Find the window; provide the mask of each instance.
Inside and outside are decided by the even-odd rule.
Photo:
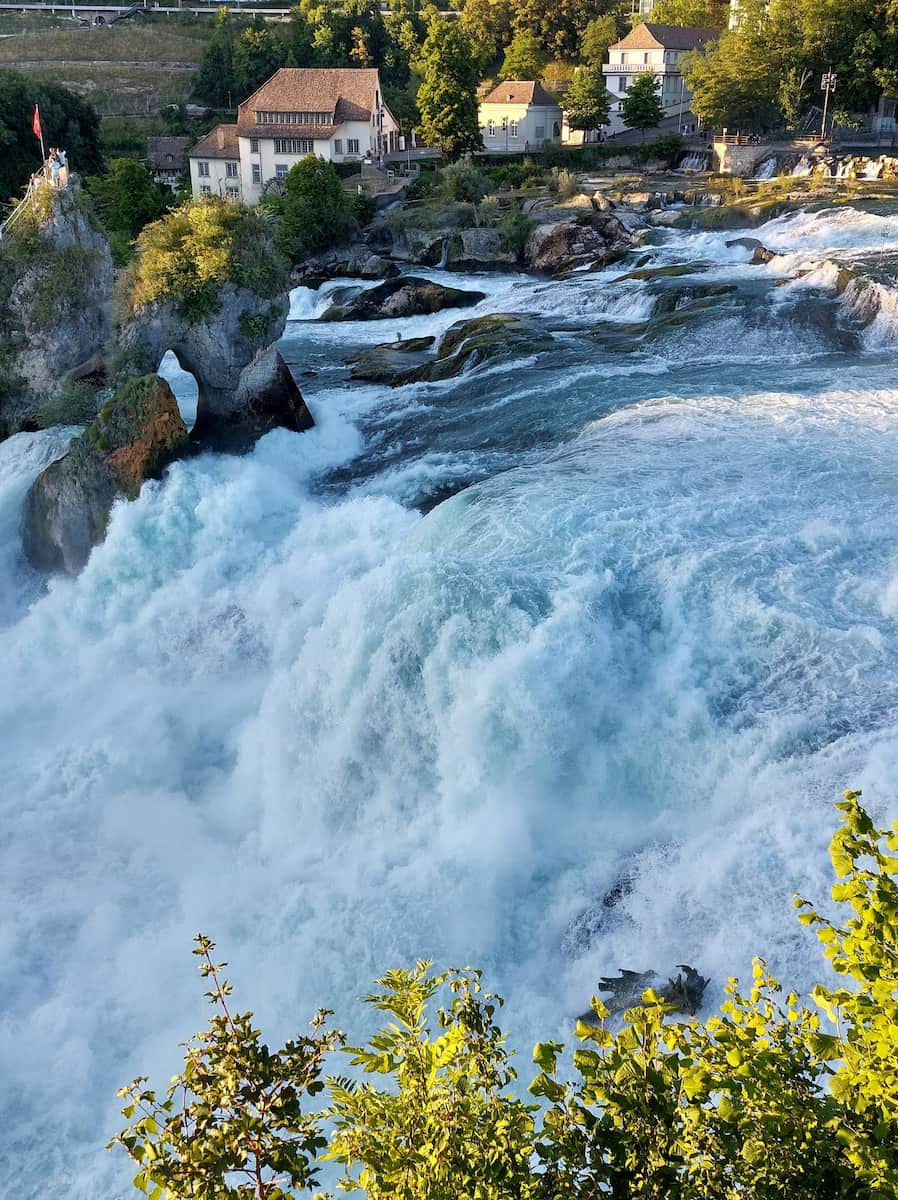
[[[649,54],[650,53],[646,52],[643,55],[643,64],[645,65],[649,64]]]
[[[280,125],[290,124],[303,125],[320,125],[333,123],[333,112],[314,112],[310,111],[282,112],[255,111],[255,123],[259,124]]]
[[[211,195],[211,187],[208,185],[201,185],[200,191],[202,195],[207,196]]]
[[[225,163],[225,173],[227,178],[238,178],[238,163],[236,162],[229,161]]]
[[[334,139],[333,147],[335,155],[343,155],[343,143],[342,139]]]
[[[535,126],[535,135],[537,142],[543,141],[545,137],[545,126]]]
[[[289,168],[287,164],[280,163],[275,165],[275,177],[282,180],[287,178]]]
[[[495,122],[492,119],[487,122],[487,133],[489,137],[494,137],[496,132]]]
[[[198,175],[201,177],[209,177],[210,172],[209,169],[209,162],[200,161],[198,164]]]
[[[313,140],[304,138],[287,138],[283,139],[277,138],[274,141],[274,149],[276,154],[309,154],[313,152],[314,148],[314,144]]]
[[[618,78],[618,92],[625,92],[627,89],[627,81],[626,77],[622,76]]]
[[[254,154],[259,153],[259,138],[250,138],[250,152]]]
[[[240,193],[239,192],[239,188],[235,186],[226,186],[226,195],[230,198],[238,198]]]
[[[628,60],[627,52],[621,52],[620,61],[621,65],[625,65]]]
[[[518,135],[518,120],[511,120],[509,123],[509,133],[512,138],[516,138]]]
[[[347,139],[347,154],[357,154],[360,152],[359,147],[359,139]]]
[[[262,180],[261,175],[261,168],[259,164],[252,164],[252,181],[253,185],[261,185]]]

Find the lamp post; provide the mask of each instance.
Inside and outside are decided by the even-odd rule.
[[[502,119],[502,126],[505,133],[505,152],[508,153],[508,119],[506,115]]]
[[[837,82],[837,75],[831,70],[823,74],[821,85],[825,97],[824,101],[823,118],[821,135],[821,139],[825,141],[826,135],[826,125],[830,94],[836,90]]]

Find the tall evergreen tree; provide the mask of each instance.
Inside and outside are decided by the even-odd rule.
[[[470,41],[455,22],[438,17],[432,21],[417,67],[423,77],[417,100],[420,117],[420,129],[425,142],[435,147],[453,161],[465,153],[482,148],[476,91],[479,79],[475,55]]]

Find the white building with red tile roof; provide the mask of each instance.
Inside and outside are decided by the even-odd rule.
[[[484,148],[495,153],[523,153],[542,149],[545,142],[561,143],[562,113],[560,105],[538,82],[509,80],[498,84],[479,104],[479,120]]]
[[[384,102],[377,69],[353,69],[281,68],[239,107],[236,125],[219,126],[190,151],[191,179],[194,195],[219,194],[241,199],[248,204],[256,203],[272,183],[284,179],[295,162],[312,153],[334,162],[359,161],[398,149],[399,125]],[[217,160],[225,163],[224,171],[215,168]]]
[[[660,98],[667,117],[688,113],[691,95],[686,83],[684,69],[689,55],[700,50],[720,36],[719,29],[673,26],[643,21],[621,40],[609,48],[609,62],[601,67],[611,97],[611,115],[607,130],[612,135],[626,129],[621,114],[623,101],[634,79],[641,73],[652,72],[660,83]]]

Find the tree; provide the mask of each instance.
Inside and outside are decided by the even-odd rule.
[[[618,21],[613,13],[608,13],[594,18],[587,25],[581,41],[581,56],[586,63],[595,66],[599,66],[603,63],[608,52],[609,47],[617,41],[619,36]]]
[[[452,161],[465,153],[482,148],[476,94],[478,75],[475,56],[470,41],[455,22],[437,17],[432,22],[416,68],[423,77],[417,99],[422,140],[438,149]]]
[[[233,60],[234,42],[239,31],[245,27],[245,23],[235,21],[226,7],[220,7],[215,16],[215,24],[211,38],[204,52],[196,84],[196,95],[215,107],[230,107],[239,92],[234,74]]]
[[[434,975],[425,960],[410,970],[394,970],[376,982],[382,990],[366,997],[368,1003],[391,1018],[365,1046],[349,1049],[353,1065],[390,1082],[383,1088],[342,1078],[330,1079],[331,1113],[337,1127],[327,1156],[346,1167],[345,1187],[362,1187],[369,1200],[447,1200],[451,1197],[476,1196],[482,1200],[525,1200],[536,1195],[537,1180],[530,1170],[533,1110],[508,1091],[516,1076],[494,1017],[502,999],[481,991],[481,973],[467,968]],[[428,1012],[430,1004],[443,991],[451,995],[448,1007],[438,1009],[433,1025]]]
[[[99,116],[90,104],[63,86],[30,77],[15,71],[0,69],[0,197],[4,200],[25,186],[31,174],[41,168],[41,150],[39,141],[32,131],[32,120],[35,104],[39,106],[45,147],[58,146],[66,150],[72,170],[84,174],[99,173],[103,167]]]
[[[271,206],[280,214],[278,244],[291,261],[298,262],[314,254],[349,241],[357,231],[346,192],[333,164],[316,155],[308,155],[293,166],[288,174],[283,198]]]
[[[543,49],[538,38],[529,33],[517,33],[506,50],[500,72],[500,79],[541,81],[548,61],[548,56]]]
[[[659,125],[664,116],[664,111],[660,98],[659,81],[651,71],[639,73],[625,95],[622,105],[622,116],[625,126],[640,130],[644,144],[646,131]]]
[[[514,24],[515,32],[535,35],[544,49],[550,56],[570,61],[580,58],[582,40],[589,23],[599,16],[612,15],[617,23],[619,35],[627,29],[622,9],[630,9],[630,4],[623,5],[619,0],[518,0],[515,9]]]
[[[565,95],[564,102],[568,123],[571,129],[587,131],[594,130],[608,122],[610,110],[610,98],[600,66],[578,68]]]
[[[243,30],[235,38],[232,55],[233,79],[236,91],[232,99],[236,102],[247,97],[272,75],[276,69],[284,64],[286,54],[282,43],[276,43],[263,17],[256,17],[250,27]]]
[[[319,1113],[304,1111],[305,1100],[323,1091],[322,1071],[326,1057],[343,1039],[339,1032],[326,1030],[327,1011],[321,1010],[312,1021],[312,1033],[288,1042],[272,1053],[252,1024],[252,1012],[231,1014],[227,1001],[232,987],[218,974],[224,965],[212,962],[213,942],[198,934],[194,953],[201,958],[200,974],[212,984],[207,995],[215,1011],[208,1029],[187,1043],[184,1070],[171,1080],[161,1101],[154,1090],[143,1087],[147,1077],[139,1077],[117,1093],[127,1101],[122,1114],[130,1122],[108,1146],[122,1145],[139,1167],[134,1186],[154,1197],[227,1197],[231,1200],[279,1200],[287,1195],[283,1187],[308,1188],[318,1182],[314,1166],[319,1151],[326,1146]]]
[[[136,159],[124,157],[111,160],[107,175],[89,177],[87,181],[98,212],[110,238],[117,265],[122,265],[130,257],[131,243],[148,223],[161,217],[174,200],[171,191],[157,184],[147,167]]]
[[[509,0],[467,0],[459,18],[460,27],[470,39],[481,71],[485,69],[495,62],[500,52],[511,41],[511,8]]]
[[[728,24],[730,12],[730,0],[660,0],[652,9],[651,20],[678,26],[724,29]]]

